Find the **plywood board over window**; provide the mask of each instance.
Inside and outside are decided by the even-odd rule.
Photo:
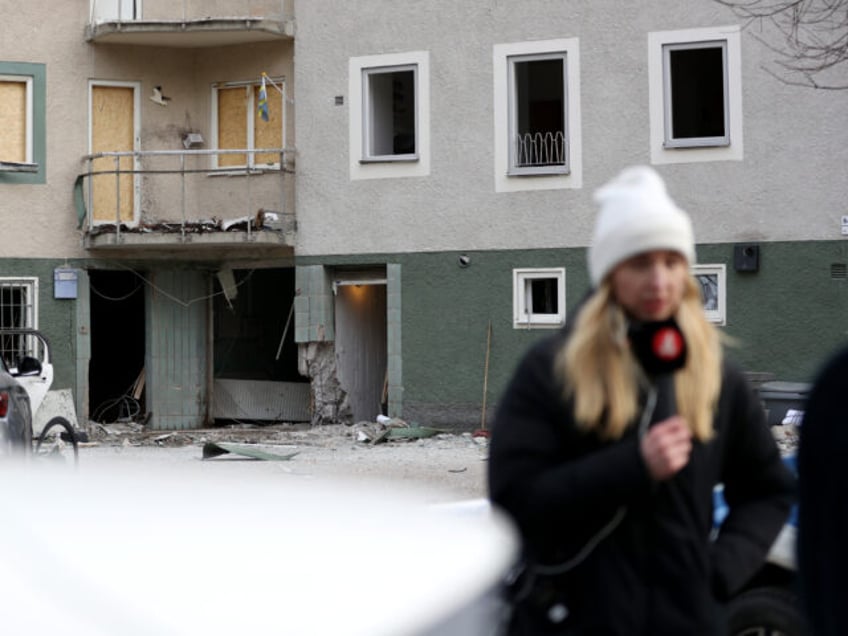
[[[91,153],[134,151],[135,127],[135,86],[93,85],[91,91]],[[107,172],[93,177],[93,197],[92,212],[95,222],[115,222],[119,217],[121,222],[134,222],[134,189],[135,177],[132,173],[118,175],[118,168],[122,171],[132,171],[135,162],[131,156],[121,157],[117,165],[114,157],[97,158],[93,163],[93,172]]]
[[[282,97],[276,89],[269,85],[266,90],[268,110],[268,122],[257,116],[254,128],[254,148],[282,148],[283,106]],[[254,160],[254,165],[278,165],[280,161],[280,155],[276,153],[256,153]],[[254,105],[259,103],[259,96],[260,86],[253,86]]]
[[[31,160],[27,155],[27,127],[28,123],[27,100],[27,82],[17,81],[0,80],[0,161],[24,163]]]
[[[270,168],[278,168],[280,163],[280,152],[255,153],[250,151],[257,149],[281,149],[283,144],[284,106],[282,94],[270,81],[266,83],[267,122],[258,112],[260,83],[252,82],[231,82],[213,87],[213,101],[214,125],[217,135],[217,148],[223,150],[246,150],[246,153],[231,153],[217,155],[217,168],[233,167]],[[273,80],[281,87],[283,79]]]
[[[247,149],[247,133],[248,95],[245,87],[229,88],[219,89],[217,93],[218,101],[218,149]],[[218,157],[218,166],[221,167],[246,165],[246,156],[242,154],[223,154]]]

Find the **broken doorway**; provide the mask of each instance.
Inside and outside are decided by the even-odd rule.
[[[90,419],[99,422],[137,421],[143,417],[144,405],[142,375],[145,362],[145,282],[132,271],[89,270],[91,342],[91,356],[89,364],[89,391]]]
[[[335,347],[338,378],[341,387],[346,391],[355,422],[364,421],[374,421],[377,415],[385,413],[387,398],[387,297],[385,278],[375,279],[352,277],[335,281]]]
[[[247,270],[222,270],[217,272],[213,311],[213,343],[214,359],[213,382],[213,416],[216,421],[242,421],[263,423],[282,422],[302,422],[311,420],[309,404],[309,381],[298,372],[298,350],[294,338],[294,316],[295,274],[292,267]]]

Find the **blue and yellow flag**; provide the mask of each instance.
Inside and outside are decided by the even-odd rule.
[[[258,113],[263,121],[269,121],[269,112],[267,100],[266,81],[263,73],[261,80],[261,86],[258,95]]]

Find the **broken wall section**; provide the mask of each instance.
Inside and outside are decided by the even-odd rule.
[[[311,342],[299,345],[299,366],[301,374],[310,378],[311,382],[312,425],[331,424],[353,424],[353,415],[348,396],[340,384],[338,378],[334,342]]]
[[[298,366],[300,374],[311,379],[312,425],[327,424],[352,423],[352,414],[346,393],[339,383],[335,356],[334,303],[332,288],[332,277],[330,271],[321,265],[295,267],[295,340],[298,344]]]

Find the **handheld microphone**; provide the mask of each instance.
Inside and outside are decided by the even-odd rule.
[[[686,361],[687,350],[685,338],[673,318],[662,322],[632,323],[629,332],[630,343],[634,354],[646,373],[652,380],[657,393],[657,402],[651,418],[651,423],[659,422],[677,413],[676,395],[674,385],[674,372],[683,367]]]

